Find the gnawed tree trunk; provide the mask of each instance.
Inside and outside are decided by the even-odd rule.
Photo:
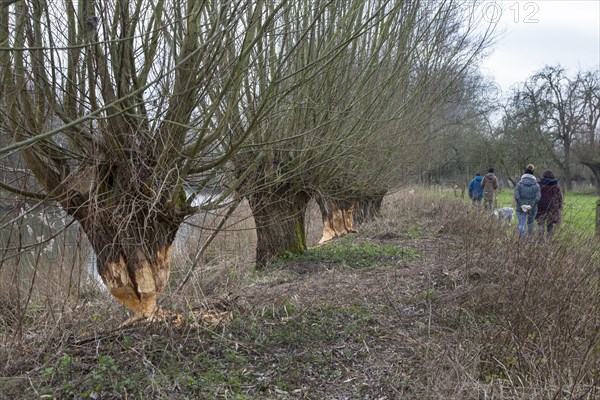
[[[108,227],[100,234],[88,234],[98,258],[98,271],[100,276],[112,295],[138,315],[151,318],[157,311],[157,298],[164,290],[168,282],[170,270],[170,253],[177,228],[166,224],[157,224],[141,237],[135,238],[136,232],[132,232],[132,226],[128,227],[126,231],[117,233],[116,238],[110,236],[110,232],[114,231],[114,227]],[[156,233],[150,231],[161,231]]]
[[[357,199],[355,208],[354,213],[354,223],[357,225],[365,223],[373,220],[381,216],[381,208],[384,196],[385,196],[386,192],[380,192],[373,195],[362,196]]]
[[[172,196],[177,193],[175,184],[150,187],[148,183],[129,176],[129,171],[138,171],[142,176],[145,163],[138,159],[137,167],[119,168],[86,168],[87,174],[80,173],[67,179],[63,187],[70,195],[57,199],[68,213],[80,223],[96,254],[98,272],[107,288],[113,296],[139,316],[152,317],[157,313],[157,298],[164,290],[168,282],[170,270],[170,253],[177,231],[183,220],[185,205],[185,196]],[[155,181],[167,183],[169,178]],[[104,176],[100,183],[97,177]],[[170,186],[173,190],[164,190]]]
[[[318,197],[317,200],[322,216],[323,224],[323,235],[319,242],[322,243],[329,241],[336,237],[340,237],[350,233],[355,233],[356,231],[353,226],[353,216],[355,208],[355,204],[353,201],[343,200],[337,200],[327,199],[323,197]]]
[[[163,291],[168,281],[170,269],[169,256],[172,242],[154,250],[142,248],[142,244],[133,249],[129,246],[117,246],[109,252],[98,256],[99,273],[103,281],[113,296],[137,314],[146,317],[152,317],[157,312],[157,298]],[[94,247],[101,246],[103,242],[96,239]],[[150,247],[158,247],[155,243]]]
[[[310,197],[305,191],[296,191],[280,188],[275,191],[258,191],[247,196],[255,222],[257,238],[256,257],[256,266],[262,268],[269,262],[288,253],[299,253],[307,249],[305,225],[305,214]]]

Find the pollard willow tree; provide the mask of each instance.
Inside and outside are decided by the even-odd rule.
[[[23,0],[0,6],[0,28],[1,130],[13,138],[14,144],[1,150],[0,155],[18,150],[39,186],[26,189],[12,187],[3,181],[1,187],[24,196],[55,201],[82,226],[96,254],[99,273],[112,295],[140,316],[151,317],[157,313],[157,298],[168,282],[170,265],[169,254],[178,228],[187,216],[197,211],[185,191],[192,183],[199,189],[220,177],[231,158],[247,140],[257,122],[266,123],[275,86],[285,81],[278,78],[278,60],[271,60],[272,74],[277,77],[263,87],[265,98],[255,103],[254,113],[243,121],[231,117],[241,100],[241,89],[251,65],[260,64],[255,49],[265,35],[277,37],[277,21],[290,4],[286,1],[237,0],[233,2],[178,0],[86,0],[57,2]],[[230,177],[224,199],[253,171],[250,167],[235,179]],[[300,31],[294,40],[304,40]],[[293,52],[294,46],[280,50]]]
[[[472,3],[452,2],[423,2],[414,12],[413,41],[395,53],[403,56],[392,60],[401,60],[402,71],[388,84],[394,85],[394,90],[388,92],[363,129],[368,140],[360,142],[357,156],[344,159],[346,165],[340,170],[354,172],[340,175],[341,186],[346,189],[337,202],[340,206],[351,204],[355,223],[363,223],[379,215],[384,195],[405,185],[439,162],[435,157],[441,148],[446,147],[445,138],[460,125],[470,124],[472,117],[466,113],[457,111],[471,108],[473,93],[470,80],[476,74],[478,62],[493,38],[493,26],[478,18],[479,13]],[[330,201],[333,210],[339,209],[334,199],[340,195],[333,194]],[[387,67],[384,72],[393,68]]]
[[[463,7],[457,2],[406,2],[386,0],[360,1],[336,0],[314,17],[314,26],[302,30],[312,9],[305,4],[298,17],[288,19],[291,26],[306,33],[307,38],[293,55],[286,60],[286,67],[292,77],[287,83],[302,88],[276,98],[277,118],[257,127],[261,134],[253,137],[252,145],[247,146],[232,159],[237,176],[241,175],[261,153],[264,161],[244,180],[244,185],[255,189],[246,192],[257,226],[256,264],[263,266],[271,260],[288,252],[300,252],[307,247],[304,221],[307,204],[314,197],[320,202],[325,226],[329,225],[329,231],[323,237],[336,235],[338,229],[353,229],[343,221],[351,218],[351,207],[358,197],[381,196],[380,189],[389,187],[385,180],[393,175],[406,152],[399,150],[419,140],[427,142],[420,134],[439,98],[453,78],[447,74],[456,70],[459,76],[482,50],[489,39],[487,33],[480,39],[473,31],[473,9]],[[269,82],[269,75],[243,85],[248,104],[261,100],[261,82]],[[277,59],[278,46],[266,43],[260,46],[271,51],[267,59]],[[249,108],[241,111],[240,119],[248,118],[253,114],[246,114]],[[308,72],[306,66],[317,66]]]

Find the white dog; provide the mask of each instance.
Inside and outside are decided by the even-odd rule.
[[[514,213],[514,209],[510,207],[503,207],[505,208],[500,208],[493,211],[493,216],[502,221],[505,221],[509,223],[512,221]]]

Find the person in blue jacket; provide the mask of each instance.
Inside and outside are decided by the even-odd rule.
[[[533,174],[534,166],[529,164],[517,184],[514,191],[514,197],[516,204],[516,211],[518,222],[519,237],[523,238],[529,235],[533,237],[534,233],[534,223],[538,208],[538,203],[541,197],[541,190],[536,178]],[[527,233],[526,231],[527,224]]]
[[[483,178],[480,173],[476,173],[475,177],[471,180],[468,186],[468,195],[472,202],[473,207],[480,207],[484,193],[483,188],[481,183]]]

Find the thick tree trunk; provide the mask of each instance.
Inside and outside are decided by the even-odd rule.
[[[141,226],[134,220],[130,221],[128,225],[123,227],[117,226],[103,218],[92,217],[95,222],[91,224],[86,221],[81,221],[97,256],[98,271],[104,283],[112,295],[136,314],[151,317],[157,312],[157,298],[164,290],[168,282],[170,270],[170,252],[179,224],[174,221],[170,223],[159,223],[155,221],[146,221],[148,226]]]
[[[306,192],[287,193],[281,188],[275,192],[267,191],[262,191],[251,194],[248,198],[255,222],[257,235],[256,262],[257,267],[262,268],[269,262],[287,253],[299,253],[306,250],[305,214],[310,197]]]
[[[354,212],[354,223],[357,225],[367,222],[371,221],[381,216],[381,208],[384,196],[385,196],[386,192],[382,192],[369,196],[362,196],[357,200],[356,205]]]
[[[168,282],[170,270],[170,252],[174,238],[174,233],[164,232],[165,235],[148,233],[140,240],[129,241],[122,232],[116,235],[120,239],[115,239],[101,235],[88,234],[98,258],[98,271],[100,276],[112,295],[138,315],[149,317],[153,316],[157,310],[157,298],[164,290]]]
[[[571,159],[570,142],[565,141],[564,148],[564,168],[563,166],[565,190],[571,191],[573,186],[572,180],[571,163]]]
[[[323,224],[323,235],[319,242],[322,243],[329,241],[336,237],[340,237],[350,233],[356,232],[353,226],[353,216],[355,208],[355,203],[352,201],[326,199],[320,196],[317,200],[322,216]]]
[[[65,184],[68,188],[69,196],[58,199],[64,209],[80,223],[96,254],[98,272],[107,288],[114,297],[134,312],[136,316],[153,317],[157,311],[157,298],[164,290],[168,282],[170,269],[170,251],[178,229],[183,221],[183,215],[175,211],[179,208],[173,202],[173,193],[177,193],[174,188],[151,191],[144,185],[122,173],[124,169],[118,169],[90,171],[89,175],[81,173]],[[98,176],[105,176],[105,180],[98,182]]]
[[[597,193],[600,194],[600,162],[596,163],[590,162],[584,162],[583,164],[589,168],[590,168],[593,174],[595,179],[594,180],[593,179],[596,190]]]
[[[515,179],[511,178],[513,177],[507,176],[507,179],[511,184],[513,188],[516,186],[516,182]]]

